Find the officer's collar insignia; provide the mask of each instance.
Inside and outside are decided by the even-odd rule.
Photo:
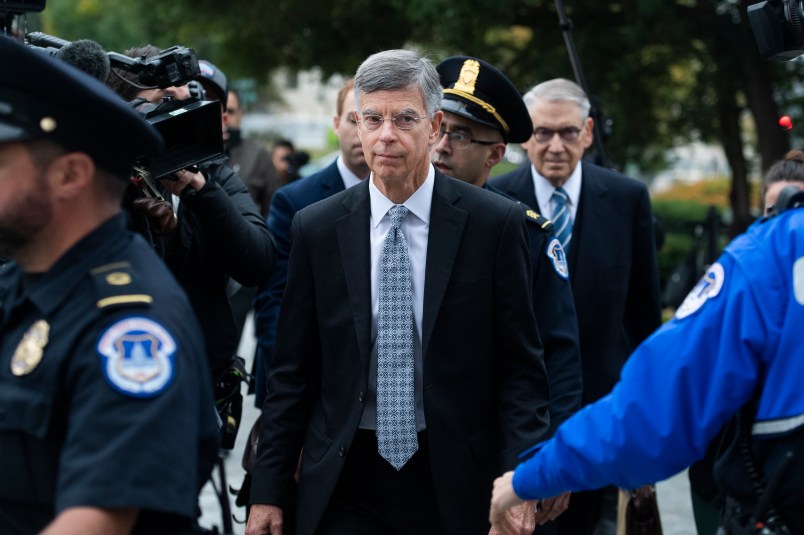
[[[793,283],[795,299],[800,305],[804,306],[804,255],[796,260],[793,266]]]
[[[723,266],[719,263],[714,263],[698,282],[678,308],[675,315],[675,319],[682,319],[692,314],[701,308],[705,304],[707,300],[714,298],[718,295],[722,287],[725,277],[725,272]]]
[[[535,220],[538,220],[538,215],[534,210],[530,209],[528,209],[525,213],[527,214],[525,215]]]
[[[43,351],[48,342],[50,327],[48,323],[44,320],[37,320],[25,333],[22,340],[17,347],[11,361],[11,371],[16,376],[23,376],[29,374],[38,366],[42,359],[43,355]]]
[[[568,264],[566,254],[559,240],[554,237],[548,244],[546,253],[552,264],[554,269],[559,276],[564,279],[567,280],[569,276]]]
[[[480,71],[480,65],[478,61],[469,59],[464,62],[458,78],[454,85],[454,90],[461,91],[473,95],[475,91],[475,87]]]
[[[102,359],[104,367],[104,374],[109,384],[115,389],[124,394],[135,397],[153,397],[164,391],[171,383],[174,377],[174,357],[177,347],[174,339],[165,327],[151,319],[143,317],[130,317],[119,321],[108,328],[102,333],[97,344],[97,350]]]

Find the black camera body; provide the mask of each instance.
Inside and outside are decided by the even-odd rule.
[[[165,141],[165,149],[155,158],[148,161],[142,160],[134,168],[132,181],[149,196],[161,196],[153,181],[179,171],[211,160],[223,155],[222,122],[220,103],[205,100],[204,92],[197,88],[192,94],[194,98],[186,101],[173,100],[155,104],[142,99],[135,99],[131,104],[151,124],[161,133]],[[133,58],[114,52],[105,52],[97,43],[91,42],[97,48],[88,48],[80,41],[70,42],[57,37],[39,32],[31,32],[24,37],[27,46],[61,58],[76,67],[105,80],[109,73],[109,68],[115,68],[136,75],[138,83],[131,84],[144,89],[179,86],[195,82],[201,74],[198,61],[193,49],[180,46],[173,46],[152,57]],[[104,72],[99,64],[108,61],[104,75],[97,76],[99,72]],[[75,54],[69,55],[60,54],[71,49]]]
[[[131,103],[162,135],[165,141],[165,148],[154,160],[147,163],[146,167],[154,178],[158,179],[172,174],[180,170],[206,162],[221,156],[223,152],[223,141],[221,131],[222,115],[220,103],[216,101],[188,101],[170,100],[157,105],[141,99]]]
[[[759,51],[762,58],[778,61],[789,61],[798,57],[804,53],[804,10],[799,0],[767,0],[755,4],[749,5],[747,11],[749,22],[752,28]]]
[[[110,66],[117,69],[136,74],[140,85],[144,88],[164,88],[183,85],[198,77],[201,73],[196,54],[193,49],[177,45],[164,50],[156,56],[148,57],[132,58],[123,54],[112,52],[106,52]],[[70,42],[60,38],[40,32],[33,32],[26,34],[25,39],[27,45],[33,48],[40,48],[44,52],[54,55],[57,51],[72,44]]]
[[[184,85],[200,74],[200,69],[196,55],[192,49],[176,45],[164,50],[157,55],[149,58],[132,58],[125,55],[113,52],[107,53],[112,67],[137,74],[141,85],[162,88]]]

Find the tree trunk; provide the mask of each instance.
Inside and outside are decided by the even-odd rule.
[[[786,152],[790,150],[790,138],[788,132],[780,127],[778,121],[781,115],[773,94],[773,70],[769,61],[762,60],[758,53],[753,34],[747,21],[744,17],[737,29],[745,36],[739,42],[744,44],[738,52],[740,59],[741,78],[740,83],[745,92],[748,106],[753,116],[756,125],[758,149],[761,162],[762,173],[766,172],[771,165],[783,157]],[[753,1],[742,0],[744,7]]]
[[[722,84],[718,83],[718,96],[717,111],[721,134],[721,142],[732,172],[732,184],[729,196],[732,209],[732,219],[729,229],[729,236],[733,237],[741,233],[750,225],[751,219],[748,208],[749,202],[747,174],[747,166],[743,150],[744,149],[740,125],[740,109],[737,105],[734,87],[730,83]]]

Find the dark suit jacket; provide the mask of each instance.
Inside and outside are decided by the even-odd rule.
[[[433,483],[446,534],[481,533],[488,529],[488,503],[494,477],[516,465],[518,452],[544,437],[548,427],[547,402],[549,394],[542,352],[530,299],[530,275],[523,210],[512,201],[436,172],[427,253],[422,330],[424,387],[423,399]],[[282,304],[272,365],[251,495],[252,503],[285,504],[302,447],[301,475],[298,491],[298,534],[313,534],[329,501],[361,419],[368,382],[372,324],[369,232],[370,210],[368,183],[364,183],[300,211],[293,222],[293,243],[288,272],[287,297]]]
[[[275,267],[268,280],[259,286],[254,304],[255,331],[258,339],[255,361],[256,389],[255,394],[255,405],[261,408],[264,401],[267,378],[267,374],[274,351],[274,344],[278,315],[287,279],[287,267],[291,244],[291,223],[296,212],[314,203],[344,190],[344,183],[335,161],[333,163],[319,172],[293,182],[277,190],[273,195],[267,220],[268,229],[272,232],[276,243],[275,254]]]
[[[567,419],[582,406],[582,373],[577,319],[570,281],[562,277],[548,255],[548,245],[555,239],[553,226],[550,221],[521,202],[526,214],[529,243],[529,250],[533,271],[533,306],[544,351],[545,365],[549,380],[550,394],[549,410],[551,427],[551,434]],[[487,184],[484,188],[512,199],[500,190]]]
[[[582,181],[580,199],[568,253],[569,269],[578,320],[583,373],[584,405],[606,395],[618,380],[620,371],[631,351],[661,324],[658,272],[651,207],[647,189],[641,182],[584,161],[582,165]],[[529,206],[538,206],[531,171],[531,164],[491,180],[491,184]]]

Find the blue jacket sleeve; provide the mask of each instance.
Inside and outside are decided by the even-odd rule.
[[[730,417],[753,396],[759,372],[761,349],[767,338],[767,323],[762,316],[760,304],[739,264],[727,254],[712,266],[687,299],[687,307],[639,346],[624,368],[621,380],[609,395],[581,410],[560,428],[553,439],[536,447],[535,455],[515,469],[514,490],[522,499],[544,498],[565,492],[598,488],[610,484],[632,488],[671,476],[702,456],[709,442]]]

